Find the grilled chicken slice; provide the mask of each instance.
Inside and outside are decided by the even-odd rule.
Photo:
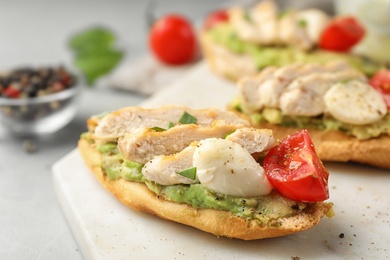
[[[306,30],[308,37],[312,44],[315,44],[319,42],[319,37],[320,39],[321,34],[330,21],[331,20],[329,16],[322,11],[317,9],[306,9],[308,10],[299,11],[297,15],[298,22],[300,22],[302,27]]]
[[[249,76],[245,77],[238,81],[238,90],[240,98],[243,102],[243,110],[246,112],[252,112],[261,109],[260,100],[259,89],[262,84],[268,80],[272,78],[274,73],[277,69],[276,67],[268,67],[263,70],[256,76],[251,77]]]
[[[194,142],[178,153],[170,155],[157,155],[147,162],[141,171],[147,179],[163,185],[171,185],[180,183],[189,184],[198,182],[198,180],[193,180],[177,174],[177,173],[192,167],[194,166],[192,159],[198,142]],[[245,128],[241,128],[224,138],[227,140],[235,143],[242,147],[248,154],[252,154],[261,153],[267,151],[274,146],[275,140],[272,134],[272,130],[265,129]],[[208,138],[201,140],[207,140]]]
[[[309,115],[306,113],[311,113],[311,115],[317,115],[323,112],[325,108],[322,98],[331,85],[337,82],[355,79],[362,81],[368,80],[363,73],[359,72],[346,63],[339,61],[335,61],[324,65],[316,64],[302,64],[298,63],[285,66],[277,69],[273,67],[265,70],[255,77],[247,77],[238,82],[238,86],[239,96],[242,100],[244,112],[251,112],[258,111],[265,107],[278,108],[282,108],[283,113],[287,115]],[[303,104],[299,104],[301,98]]]
[[[176,126],[165,131],[159,132],[149,128],[140,128],[131,133],[128,134],[118,140],[118,149],[126,159],[144,164],[157,155],[170,155],[181,151],[191,143],[194,141],[198,141],[210,137],[219,137],[221,138],[235,130],[238,127],[224,124],[217,124],[210,127],[201,127],[203,126],[193,124],[181,125]]]
[[[309,50],[313,47],[315,43],[311,41],[311,40],[306,29],[306,24],[303,20],[299,20],[298,13],[295,11],[290,11],[281,17],[279,22],[278,29],[279,40],[281,43],[295,46],[303,50]]]
[[[265,0],[254,7],[252,14],[252,18],[258,29],[258,33],[261,37],[261,43],[267,44],[271,44],[275,43],[277,39],[278,25],[278,9],[276,5],[273,1],[269,0]]]
[[[267,129],[245,128],[240,128],[235,131],[226,137],[226,139],[239,144],[251,154],[260,153],[267,151],[275,145],[275,141],[272,130]]]
[[[212,126],[217,121],[223,121],[225,125],[230,125],[238,127],[248,126],[249,122],[241,118],[232,112],[215,109],[194,110],[179,106],[168,106],[157,109],[147,109],[136,107],[130,107],[119,110],[104,117],[100,120],[94,130],[93,138],[97,140],[102,140],[106,141],[115,140],[120,137],[132,132],[138,128],[150,128],[157,127],[167,129],[171,123],[178,124],[180,119],[183,115],[186,112],[196,118],[196,124],[203,126]]]
[[[348,70],[354,70],[356,71],[352,66],[345,61],[343,60],[337,60],[335,61],[329,62],[324,65],[323,73],[324,72],[338,72]]]
[[[160,155],[153,157],[153,159],[145,163],[144,167],[142,169],[142,173],[148,180],[153,181],[157,183],[162,185],[187,184],[191,184],[200,182],[196,179],[194,180],[183,176],[178,174],[177,173],[190,168],[193,167],[193,155],[195,151],[196,147],[196,142],[184,149],[180,152],[172,155]]]
[[[326,112],[326,107],[324,97],[325,93],[336,83],[348,80],[359,80],[363,81],[366,79],[364,75],[356,70],[351,69],[342,71],[330,73],[331,72],[317,73],[313,73],[307,76],[301,77],[291,83],[280,97],[280,108],[283,114],[293,116],[316,116]]]
[[[290,82],[298,76],[299,70],[303,65],[298,63],[297,64],[293,64],[281,67],[274,72],[273,77],[271,77],[260,85],[257,95],[259,96],[260,107],[279,107],[279,99],[281,94]]]
[[[278,13],[277,6],[271,1],[263,1],[250,11],[247,11],[240,7],[234,7],[229,9],[229,20],[231,24],[235,29],[241,39],[245,41],[260,44],[265,44],[267,45],[275,43],[277,37],[277,33]]]
[[[238,89],[241,97],[244,102],[243,109],[250,112],[258,110],[264,107],[279,107],[279,100],[281,95],[290,83],[297,78],[316,72],[331,70],[342,66],[338,64],[325,66],[318,64],[305,64],[297,63],[278,68],[279,69],[273,67],[266,69],[257,76],[255,77],[248,77],[241,82],[238,83]]]

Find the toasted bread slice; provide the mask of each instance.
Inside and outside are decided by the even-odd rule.
[[[223,77],[231,80],[235,82],[239,79],[245,76],[249,76],[256,75],[259,71],[257,68],[253,58],[249,55],[245,54],[237,54],[230,51],[224,47],[214,43],[211,38],[207,35],[206,31],[201,31],[199,35],[203,56],[212,71],[217,74]]]
[[[125,205],[133,209],[149,213],[157,216],[161,218],[180,223],[211,233],[217,236],[222,236],[246,240],[251,240],[282,236],[305,230],[317,224],[323,216],[331,210],[333,204],[326,202],[311,203],[297,215],[278,219],[278,227],[271,226],[267,223],[263,223],[257,220],[250,220],[242,218],[226,211],[210,209],[199,209],[187,204],[181,204],[165,200],[150,190],[143,183],[127,181],[123,179],[110,180],[103,172],[101,166],[101,156],[94,146],[84,139],[79,139],[78,148],[87,166],[94,174],[98,180],[106,189],[112,193]]]

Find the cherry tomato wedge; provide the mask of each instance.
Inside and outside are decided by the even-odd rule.
[[[282,140],[280,144],[272,148],[268,153],[264,159],[263,166],[266,174],[269,180],[280,193],[286,197],[296,201],[311,202],[322,201],[329,198],[328,185],[328,179],[329,173],[318,157],[315,151],[314,146],[307,130],[302,130]]]
[[[381,93],[386,103],[388,109],[390,109],[390,70],[386,70],[384,69],[379,71],[372,77],[370,81],[370,85],[372,86]]]
[[[321,35],[319,44],[321,48],[333,51],[340,52],[345,52],[350,50],[354,46],[363,38],[365,34],[365,30],[363,26],[353,17],[347,16],[349,17],[344,17],[336,18],[325,28]]]
[[[168,15],[155,22],[151,29],[149,36],[149,42],[151,50],[159,60],[167,64],[176,65],[184,64],[190,62],[194,57],[196,53],[196,37],[191,24],[187,19],[182,16],[173,14],[174,15]]]
[[[208,30],[215,26],[217,23],[228,21],[229,18],[227,10],[221,9],[222,10],[217,10],[210,13],[206,18],[204,22],[204,29]]]

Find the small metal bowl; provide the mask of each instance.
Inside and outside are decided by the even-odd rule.
[[[2,125],[12,133],[18,136],[31,136],[52,133],[57,131],[69,123],[75,116],[77,109],[77,101],[81,91],[81,85],[78,81],[74,86],[56,93],[38,97],[28,98],[12,99],[0,97],[0,121]]]

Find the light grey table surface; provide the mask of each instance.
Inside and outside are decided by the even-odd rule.
[[[83,259],[81,254],[58,204],[52,182],[51,166],[57,161],[75,148],[79,136],[86,128],[85,121],[91,115],[131,105],[138,105],[149,97],[127,92],[120,92],[101,84],[92,88],[84,88],[77,116],[71,123],[57,133],[32,140],[38,149],[33,153],[27,153],[23,147],[25,140],[10,136],[0,125],[0,259]],[[148,1],[126,0],[68,0],[64,1],[52,0],[0,0],[0,71],[22,66],[57,65],[57,64],[72,65],[72,56],[67,46],[67,41],[73,33],[94,25],[104,25],[114,30],[119,39],[119,44],[126,52],[128,60],[147,53],[147,28],[144,13]],[[157,7],[155,13],[157,17],[170,12],[177,12],[183,14],[193,21],[201,21],[210,10],[227,3],[222,0],[205,1],[175,0],[155,0]],[[290,2],[296,5],[306,1]],[[241,0],[247,3],[257,1]]]
[[[85,86],[81,99],[79,111],[75,119],[63,129],[52,135],[33,140],[37,149],[35,153],[27,153],[22,146],[25,139],[18,139],[11,136],[0,126],[0,259],[83,259],[81,254],[58,204],[52,183],[52,175],[51,168],[54,163],[75,148],[80,134],[86,129],[85,121],[90,115],[130,105],[137,105],[148,97],[125,92],[114,91],[107,86],[100,85],[90,89]],[[126,51],[128,59],[147,53],[147,28],[144,18],[145,1],[114,0],[54,1],[44,0],[32,1],[28,0],[16,1],[0,0],[0,70],[27,65],[71,64],[72,56],[67,47],[67,41],[72,33],[96,24],[108,26],[117,33],[121,45]],[[164,0],[157,2],[157,16],[169,12],[179,12],[194,20],[202,19],[210,10],[221,4],[223,0],[203,1]]]

